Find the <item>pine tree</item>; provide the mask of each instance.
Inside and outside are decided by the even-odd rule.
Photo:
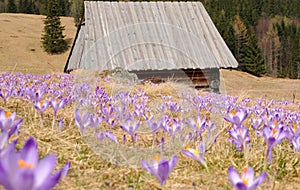
[[[23,1],[24,0],[19,0],[18,3],[18,11],[19,13],[23,13],[24,12]]]
[[[257,41],[254,36],[251,36],[248,44],[248,48],[246,50],[246,55],[243,60],[245,67],[245,71],[257,76],[261,76],[261,75],[266,73],[266,71],[264,63],[264,59],[261,51],[257,45]]]
[[[80,24],[82,15],[83,15],[84,9],[83,0],[74,0],[73,2],[72,0],[71,11],[71,15],[74,19],[75,25],[78,26]]]
[[[44,33],[42,39],[43,46],[45,51],[51,54],[55,54],[64,52],[68,47],[68,45],[64,38],[65,37],[63,34],[64,26],[61,26],[61,21],[59,17],[59,13],[62,11],[59,9],[59,5],[58,0],[50,0],[52,1],[48,1],[47,12],[47,16],[45,21],[44,19],[44,25],[45,23],[44,29]]]
[[[246,71],[246,66],[244,60],[246,56],[246,52],[248,48],[248,43],[249,39],[248,32],[247,28],[243,21],[239,15],[238,14],[235,18],[235,20],[233,26],[235,38],[235,44],[236,42],[235,48],[236,46],[234,54],[239,64],[239,69],[243,70],[241,71]]]
[[[17,11],[17,7],[15,3],[15,0],[8,0],[7,8],[7,12],[10,13],[16,13]]]

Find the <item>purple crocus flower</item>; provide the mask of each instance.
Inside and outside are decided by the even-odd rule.
[[[260,175],[254,180],[254,172],[253,168],[249,166],[244,168],[242,171],[242,173],[241,178],[239,175],[237,171],[231,166],[228,169],[228,174],[229,180],[236,190],[255,190],[264,180],[267,174],[264,172]]]
[[[102,132],[95,132],[96,137],[101,141],[105,139],[103,138],[107,138],[114,142],[118,144],[118,140],[117,139],[114,135],[114,134],[108,131],[104,132],[106,133]]]
[[[129,135],[134,136],[136,132],[140,125],[141,124],[137,121],[133,119],[128,118],[123,122],[121,123],[120,128],[122,129],[129,134]]]
[[[133,119],[127,118],[120,126],[120,128],[124,130],[126,132],[131,136],[133,145],[134,145],[134,143],[137,139],[137,134],[136,132],[140,125],[141,124],[137,121]]]
[[[228,113],[228,116],[230,117],[224,117],[225,120],[239,127],[240,126],[241,126],[243,121],[247,118],[248,114],[247,111],[241,109],[237,110],[233,109],[232,111]]]
[[[39,161],[38,151],[36,143],[33,138],[29,138],[22,149],[16,153],[15,149],[16,141],[10,144],[5,151],[1,156],[0,163],[0,183],[5,189],[10,190],[20,190],[18,189],[27,190],[52,189],[59,181],[62,177],[66,175],[69,168],[69,163],[65,164],[67,165],[54,174],[51,173],[55,167],[57,159],[55,155],[50,154],[45,157]]]
[[[90,120],[90,125],[95,128],[96,128],[102,123],[103,119],[101,116],[97,115],[91,115]]]
[[[39,102],[42,98],[45,92],[45,89],[41,87],[37,87],[39,88],[34,89],[36,88],[26,88],[26,95],[29,100],[31,100],[32,103]]]
[[[155,135],[161,127],[160,122],[159,124],[159,120],[158,122],[151,120],[147,120],[147,122],[146,122],[149,128],[151,129],[152,135],[153,141],[155,136]]]
[[[193,149],[188,146],[186,146],[185,150],[182,150],[182,153],[187,156],[193,159],[198,161],[206,168],[207,168],[206,161],[205,163],[204,157],[205,149],[205,145],[203,141],[200,141],[200,142],[197,149]]]
[[[274,147],[278,144],[282,142],[287,136],[288,138],[288,132],[283,129],[283,126],[277,126],[274,128],[270,127],[265,125],[263,129],[263,134],[265,138],[266,143],[268,147],[267,151],[267,155],[271,163],[272,161],[272,151],[273,147]]]
[[[294,149],[296,150],[294,151],[300,152],[300,136],[295,136],[291,139]]]
[[[264,120],[262,118],[254,119],[256,118],[251,118],[251,123],[252,121],[251,127],[255,130],[257,135],[259,136],[263,136],[262,135],[261,129],[260,131],[261,125],[262,125]]]
[[[133,112],[133,116],[137,116],[137,118],[141,118],[144,114],[146,105],[142,103],[137,103],[135,106],[135,110]]]
[[[148,112],[147,110],[146,114],[145,112],[143,116],[144,118],[147,122],[152,120],[154,117],[149,110]]]
[[[294,140],[294,137],[296,137],[300,136],[300,125],[297,123],[295,122],[291,125],[293,126],[288,127],[289,135],[288,137],[291,142],[293,138]]]
[[[8,89],[10,88],[4,88],[0,89],[0,96],[3,100],[6,105],[7,99],[11,96],[12,96],[13,89],[12,88]]]
[[[1,133],[0,138],[0,156],[1,154],[1,153],[4,148],[5,144],[8,140],[9,139],[8,132],[5,131]]]
[[[56,98],[52,98],[50,101],[50,106],[53,108],[54,112],[54,117],[55,119],[58,111],[59,110],[64,107],[67,103],[67,99],[62,98],[60,99]]]
[[[90,114],[88,113],[80,113],[80,110],[77,109],[75,112],[75,119],[74,117],[75,123],[79,129],[82,134],[84,132],[84,128],[85,130],[89,125],[90,127]]]
[[[189,119],[188,124],[188,125],[192,127],[196,133],[197,136],[201,135],[204,132],[207,125],[206,121],[206,117],[201,118],[201,115],[199,114],[198,113],[196,121],[192,118]]]
[[[238,151],[243,151],[246,145],[250,143],[250,138],[248,134],[248,129],[247,129],[242,125],[238,127],[234,125],[232,129],[228,131],[231,137],[230,139],[229,137],[229,141],[231,144],[235,144]]]
[[[170,161],[158,157],[155,159],[154,160],[152,164],[149,163],[143,160],[141,160],[141,164],[147,172],[148,172],[155,177],[156,177],[159,182],[162,186],[165,184],[168,177],[171,172],[174,168],[177,162],[178,158],[176,155],[172,157]]]
[[[170,119],[167,117],[165,118],[165,122],[162,122],[162,127],[164,130],[165,131],[170,134],[172,138],[174,137],[177,132],[181,129],[181,126],[182,120],[178,118],[174,118]]]
[[[23,120],[23,118],[16,120],[15,121],[16,116],[16,112],[12,113],[9,111],[5,112],[5,111],[0,109],[0,128],[2,132],[7,131],[8,133],[8,139],[12,134],[16,134],[18,131],[18,127],[19,129],[20,124]]]
[[[40,112],[42,120],[43,120],[44,112],[48,107],[49,105],[49,101],[47,100],[39,100],[41,101],[37,101],[34,105],[35,108]]]

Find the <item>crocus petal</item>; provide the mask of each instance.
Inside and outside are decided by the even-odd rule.
[[[294,137],[292,140],[292,143],[294,147],[295,151],[300,151],[300,136],[296,136],[298,137]]]
[[[16,143],[17,145],[18,140],[14,140],[13,142],[8,145],[7,146],[4,150],[0,151],[0,159],[1,161],[1,157],[5,156],[5,154],[9,154],[9,153],[14,151],[15,149]]]
[[[18,189],[27,190],[31,190],[35,188],[33,188],[34,180],[34,175],[32,171],[30,170],[23,170],[25,171],[18,172],[15,177],[14,180],[16,181],[12,182],[13,189],[18,190]]]
[[[263,134],[265,138],[268,138],[269,137],[271,133],[271,129],[267,126],[265,125],[263,128]]]
[[[55,167],[57,159],[55,155],[50,154],[42,159],[38,164],[35,170],[35,175],[36,177],[34,187],[37,188],[39,187],[48,179],[52,172]]]
[[[196,159],[197,158],[197,154],[196,156],[192,151],[188,150],[182,150],[182,153],[187,156],[193,159]]]
[[[59,181],[62,176],[62,170],[58,171],[56,174],[49,176],[49,178],[38,188],[35,190],[41,190],[52,189]]]
[[[151,165],[147,162],[143,160],[141,160],[141,164],[147,172],[154,176],[158,175],[157,174],[155,167]]]
[[[286,131],[282,131],[277,138],[278,143],[275,144],[277,144],[281,143],[288,135],[289,133]]]
[[[257,186],[258,186],[263,182],[266,177],[267,173],[266,175],[266,172],[263,173],[256,178],[248,189],[251,190],[255,190]]]
[[[231,166],[228,168],[228,176],[229,180],[233,186],[236,186],[236,184],[242,181],[237,171]]]
[[[242,182],[238,182],[235,186],[235,189],[238,190],[248,190],[247,186]]]
[[[242,179],[246,179],[248,180],[248,184],[252,184],[254,177],[254,171],[252,167],[248,167],[244,169],[242,173]]]
[[[129,129],[126,127],[121,125],[120,128],[126,132],[129,133]]]
[[[173,170],[173,169],[175,166],[177,162],[178,158],[176,155],[174,156],[173,156],[169,162],[169,165],[170,171]]]
[[[277,144],[274,143],[276,143],[276,139],[274,137],[270,137],[268,138],[266,144],[267,142],[268,147],[273,147]]]
[[[0,185],[1,185],[6,189],[12,189],[12,188],[9,182],[7,173],[6,172],[6,171],[3,166],[1,160],[0,161]]]
[[[4,146],[8,139],[8,134],[5,130],[4,133],[3,131],[0,137],[0,153],[1,151],[4,147]]]
[[[118,144],[117,138],[113,135],[114,134],[108,131],[105,132],[106,137],[113,141],[114,142]]]
[[[62,177],[66,177],[70,168],[70,162],[69,163],[68,161],[62,169]]]
[[[157,175],[156,176],[159,181],[161,185],[164,185],[167,179],[170,172],[170,168],[171,169],[169,165],[168,161],[163,161],[165,162],[161,162],[158,167]]]
[[[21,157],[25,162],[34,164],[35,165],[38,161],[38,151],[36,143],[34,139],[35,138],[30,137],[27,141],[24,146],[20,151]]]

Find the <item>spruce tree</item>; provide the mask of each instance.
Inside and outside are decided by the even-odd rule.
[[[24,12],[23,1],[24,0],[19,0],[18,3],[18,13],[23,13]]]
[[[257,45],[257,41],[254,36],[251,36],[249,39],[248,47],[246,50],[246,55],[243,59],[243,63],[245,67],[245,71],[254,75],[259,76],[266,73],[266,71],[264,63],[264,59],[261,51]]]
[[[10,13],[16,13],[17,11],[17,7],[15,3],[15,0],[8,0],[7,8],[7,12]]]
[[[47,8],[47,16],[45,20],[44,21],[45,26],[44,27],[44,33],[42,37],[42,41],[43,45],[45,51],[51,54],[54,54],[61,53],[67,50],[68,46],[63,34],[64,26],[61,25],[61,21],[59,15],[61,11],[60,8],[58,0],[53,0],[46,2],[48,3]]]

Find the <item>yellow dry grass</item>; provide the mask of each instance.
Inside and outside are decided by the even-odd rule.
[[[222,86],[221,92],[232,95],[237,96],[241,99],[243,98],[252,97],[267,99],[275,99],[279,101],[290,100],[300,101],[300,80],[294,79],[283,79],[267,77],[256,77],[252,75],[242,72],[234,70],[229,70],[221,69],[221,79],[223,83]]]

